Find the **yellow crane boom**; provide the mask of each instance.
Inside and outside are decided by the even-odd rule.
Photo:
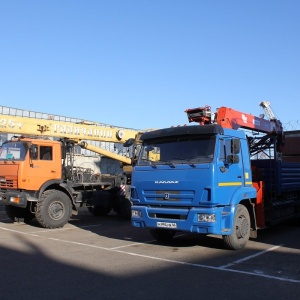
[[[134,138],[138,131],[131,129],[124,129],[111,126],[112,127],[97,124],[84,122],[80,123],[75,123],[62,121],[39,119],[17,116],[11,116],[0,114],[0,132],[25,135],[47,136],[52,137],[76,139],[83,140],[82,139],[106,142],[112,142],[123,143],[130,138]]]
[[[86,142],[80,142],[79,145],[83,148],[94,152],[110,158],[113,159],[117,160],[125,164],[130,165],[132,162],[131,158],[126,157],[119,154],[117,154],[99,147],[91,145]]]
[[[116,127],[97,123],[83,121],[79,122],[63,121],[52,119],[39,118],[35,117],[17,116],[3,113],[4,109],[0,105],[0,133],[7,133],[19,135],[44,137],[61,138],[65,138],[74,140],[83,148],[113,159],[117,160],[126,164],[131,164],[131,159],[122,155],[111,152],[100,147],[94,146],[82,141],[84,140],[117,143],[123,143],[130,139],[135,139],[141,131],[132,129]]]

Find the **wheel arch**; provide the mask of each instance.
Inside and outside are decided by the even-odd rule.
[[[232,205],[236,208],[238,204],[240,204],[244,205],[247,209],[250,215],[251,237],[256,237],[257,226],[255,209],[255,205],[254,205],[257,193],[256,189],[255,188],[251,186],[247,187],[243,187],[236,190],[232,197],[231,201],[231,205]]]
[[[251,230],[250,235],[251,238],[256,238],[257,236],[256,231],[257,233],[257,224],[256,220],[255,207],[253,202],[252,199],[248,198],[249,199],[244,199],[238,204],[244,205],[247,209],[249,213],[250,219],[250,226]]]
[[[53,189],[58,190],[66,194],[70,200],[72,204],[72,214],[78,214],[78,210],[77,210],[73,196],[73,193],[71,188],[62,181],[64,180],[50,180],[43,184],[39,192],[39,197],[47,190]]]

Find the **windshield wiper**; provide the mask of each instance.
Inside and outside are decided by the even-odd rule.
[[[143,162],[148,162],[153,168],[157,168],[156,164],[152,163],[154,162],[148,159],[144,159],[140,161]]]
[[[161,163],[164,164],[168,165],[173,168],[175,168],[175,166],[172,162],[164,160],[161,160],[153,162],[153,161],[148,159],[144,159],[141,161],[139,162],[148,162],[153,168],[157,168],[157,165]]]
[[[166,163],[164,164],[171,166],[169,167],[175,168],[175,165],[170,161],[162,160],[158,161],[161,162]]]
[[[9,158],[7,158],[3,159],[6,164],[8,161],[13,161],[11,162],[15,163],[15,158],[13,157]]]
[[[172,159],[176,160],[180,160],[188,162],[190,166],[195,167],[197,166],[192,162],[191,161],[190,159],[178,157],[175,157]]]

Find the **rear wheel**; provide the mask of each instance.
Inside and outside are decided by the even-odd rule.
[[[131,208],[132,204],[130,200],[130,196],[124,196],[126,197],[122,197],[121,204],[121,214],[124,219],[130,220],[131,218]]]
[[[153,238],[160,242],[166,242],[171,241],[174,236],[176,232],[176,231],[165,229],[151,229],[150,232]]]
[[[41,196],[37,204],[35,216],[40,225],[46,228],[59,228],[64,226],[68,222],[70,218],[72,213],[71,202],[70,198],[64,193],[60,191],[56,190],[46,190]]]
[[[247,209],[244,205],[238,204],[234,220],[234,224],[233,231],[231,235],[224,235],[223,238],[226,248],[233,250],[237,250],[245,248],[250,236],[250,218],[249,213]]]
[[[93,215],[96,216],[105,216],[112,210],[108,207],[96,206],[92,207],[88,207],[89,212]]]

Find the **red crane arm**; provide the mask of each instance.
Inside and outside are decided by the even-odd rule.
[[[215,123],[220,125],[224,128],[228,128],[235,129],[242,128],[256,131],[264,133],[269,133],[274,132],[279,133],[283,132],[282,125],[280,121],[275,119],[269,120],[260,117],[256,117],[251,114],[248,114],[234,110],[234,109],[226,107],[220,107],[216,113],[214,119],[211,110],[210,106],[206,105],[205,107],[200,107],[191,109],[187,109],[185,112],[187,113],[189,122],[197,122],[201,125],[210,124]]]
[[[220,107],[214,115],[212,114],[210,106],[206,105],[205,107],[200,107],[186,110],[189,122],[196,122],[202,125],[215,123],[225,128],[235,129],[235,130],[240,128],[254,131],[264,133],[266,135],[262,138],[257,138],[258,142],[252,143],[250,147],[252,149],[252,153],[256,154],[259,152],[263,151],[264,147],[261,146],[265,143],[268,147],[270,142],[268,139],[270,136],[276,137],[276,148],[277,152],[282,152],[284,144],[284,134],[282,124],[280,121],[275,118],[269,119],[265,119],[262,117],[256,117],[251,114],[247,114],[242,112],[237,111],[231,108],[225,107]],[[270,104],[266,102],[267,106]]]
[[[283,131],[281,122],[278,120],[268,120],[260,117],[256,117],[251,114],[248,114],[234,110],[231,108],[224,107],[220,107],[217,113],[215,118],[215,122],[220,125],[224,128],[230,128],[235,129],[242,128],[246,129],[253,130],[265,133],[276,132],[281,132]]]

